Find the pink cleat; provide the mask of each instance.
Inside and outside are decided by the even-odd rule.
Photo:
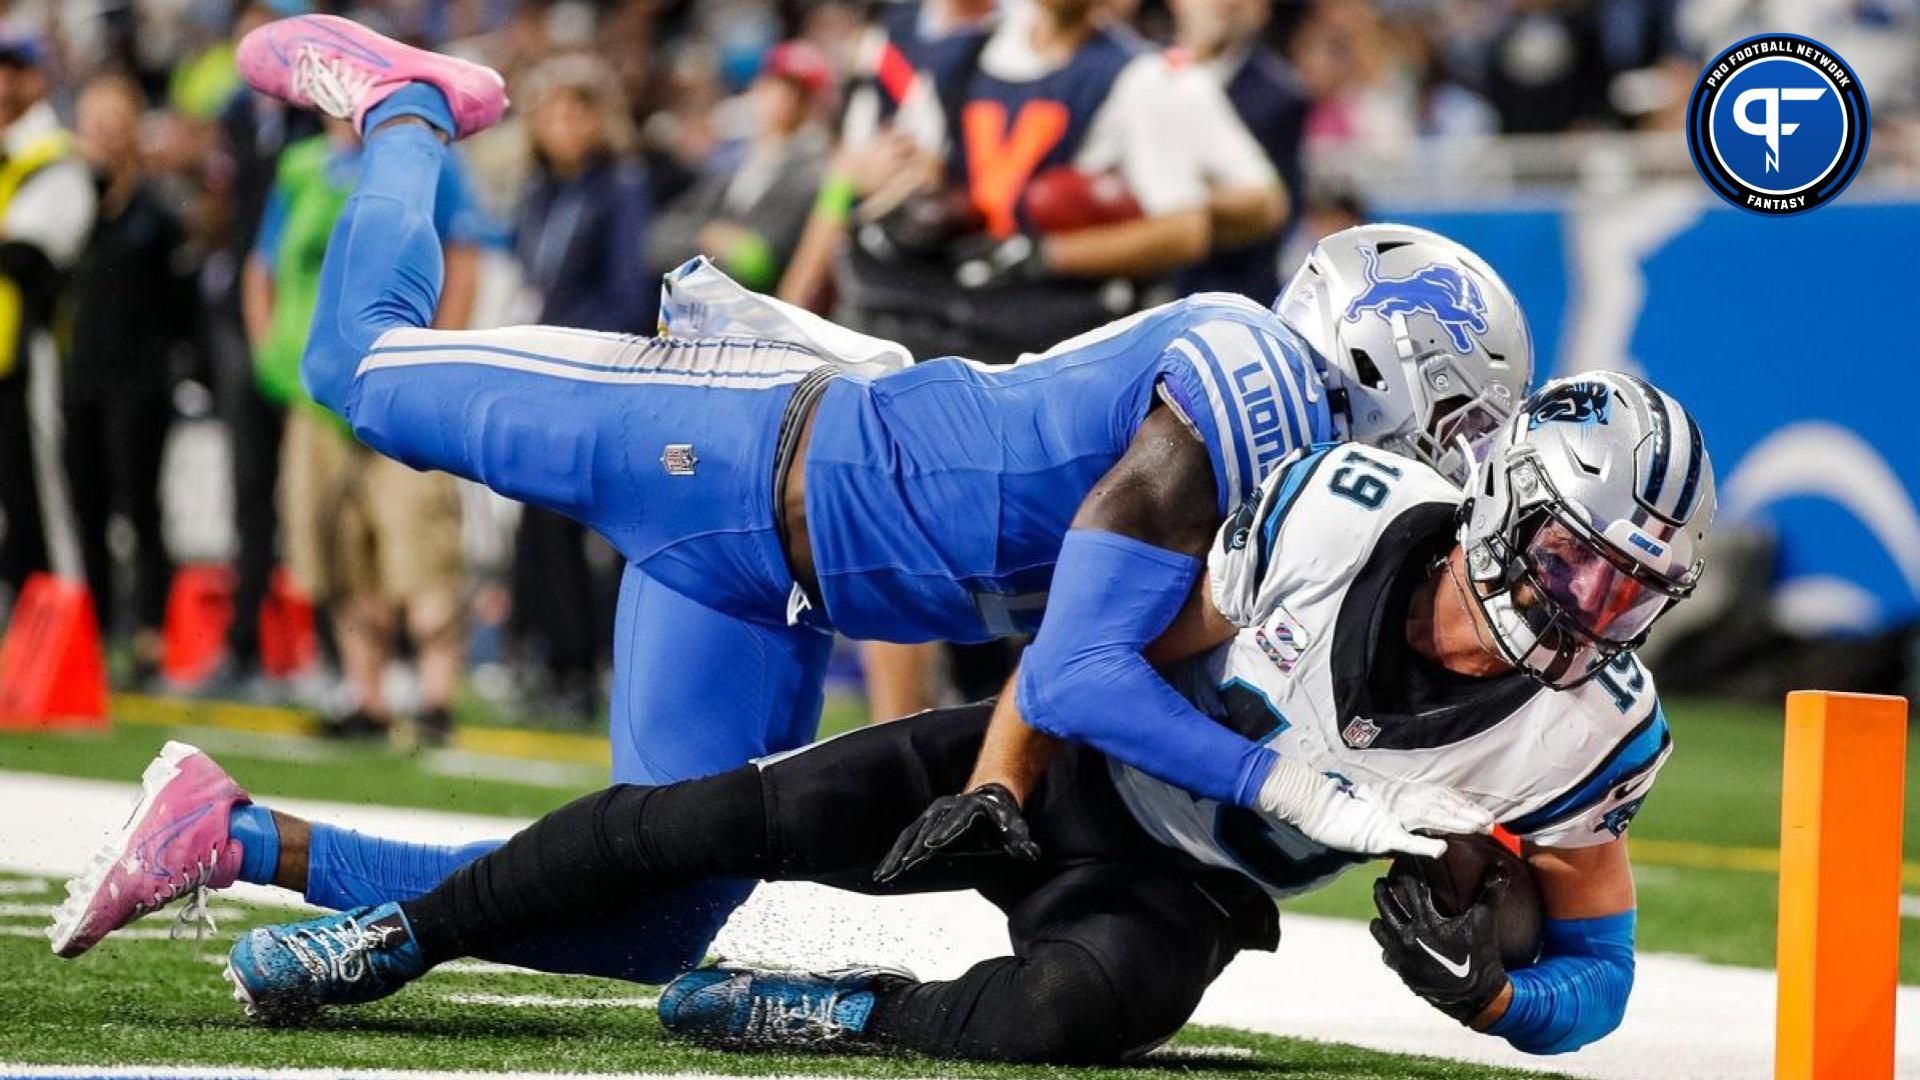
[[[76,958],[117,929],[188,894],[195,896],[182,916],[182,922],[213,922],[204,909],[204,890],[225,888],[235,882],[241,863],[241,844],[228,836],[232,807],[250,802],[248,794],[209,757],[191,745],[169,741],[143,773],[143,794],[124,828],[102,847],[84,872],[67,882],[68,899],[60,906],[48,931],[56,955]]]
[[[456,138],[463,138],[497,123],[509,103],[501,75],[485,66],[401,44],[345,18],[315,14],[277,20],[251,31],[239,44],[236,61],[240,74],[253,89],[300,107],[312,108],[361,126],[367,111],[410,82],[424,82],[443,92],[457,124]]]

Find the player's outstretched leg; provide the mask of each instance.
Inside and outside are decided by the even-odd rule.
[[[387,330],[430,326],[438,305],[443,274],[441,243],[433,224],[434,202],[446,153],[443,139],[462,137],[496,123],[508,104],[500,75],[483,66],[402,45],[346,19],[313,14],[274,22],[252,32],[241,41],[235,62],[252,88],[300,107],[314,108],[355,123],[367,141],[364,172],[329,241],[310,338],[301,364],[305,381],[318,403],[345,417],[353,374],[378,337]],[[404,117],[418,122],[393,124]]]
[[[500,74],[482,65],[404,45],[345,18],[327,15],[304,15],[271,22],[249,33],[239,45],[235,60],[239,72],[253,89],[301,108],[312,108],[354,123],[363,133],[369,129],[368,113],[411,82],[434,86],[444,95],[454,125],[447,133],[462,139],[499,121],[509,101]]]
[[[102,847],[82,873],[67,882],[68,899],[57,909],[48,932],[54,953],[69,958],[80,956],[109,934],[137,918],[187,896],[199,897],[203,889],[222,889],[236,881],[243,859],[242,846],[230,836],[230,818],[237,807],[250,805],[248,794],[205,754],[184,743],[168,742],[144,771],[142,796],[125,826]],[[204,907],[196,903],[188,908],[189,919],[198,911],[204,917]]]

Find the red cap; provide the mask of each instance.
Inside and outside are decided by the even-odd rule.
[[[807,93],[816,97],[824,96],[831,92],[835,82],[833,70],[825,53],[810,42],[800,39],[792,39],[773,46],[766,55],[762,74],[786,78],[798,83]]]

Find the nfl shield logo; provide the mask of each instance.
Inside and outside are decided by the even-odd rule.
[[[660,459],[668,475],[683,476],[694,475],[698,459],[691,444],[667,444]]]
[[[1343,741],[1352,748],[1361,749],[1369,747],[1381,732],[1380,726],[1370,719],[1363,717],[1355,717],[1344,729],[1342,733]]]

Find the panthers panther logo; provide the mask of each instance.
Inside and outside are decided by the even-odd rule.
[[[1349,304],[1343,318],[1357,322],[1363,311],[1373,311],[1384,317],[1429,313],[1445,328],[1457,353],[1470,353],[1473,348],[1472,336],[1485,335],[1489,328],[1488,309],[1479,284],[1456,266],[1429,263],[1405,277],[1380,277],[1377,248],[1362,248],[1367,288]]]
[[[1644,801],[1644,796],[1612,809],[1603,815],[1601,823],[1595,828],[1594,832],[1605,831],[1617,837],[1622,835],[1639,811]]]
[[[1582,381],[1569,384],[1551,391],[1533,410],[1528,419],[1528,430],[1533,430],[1545,423],[1607,424],[1610,411],[1610,388],[1600,383]]]

